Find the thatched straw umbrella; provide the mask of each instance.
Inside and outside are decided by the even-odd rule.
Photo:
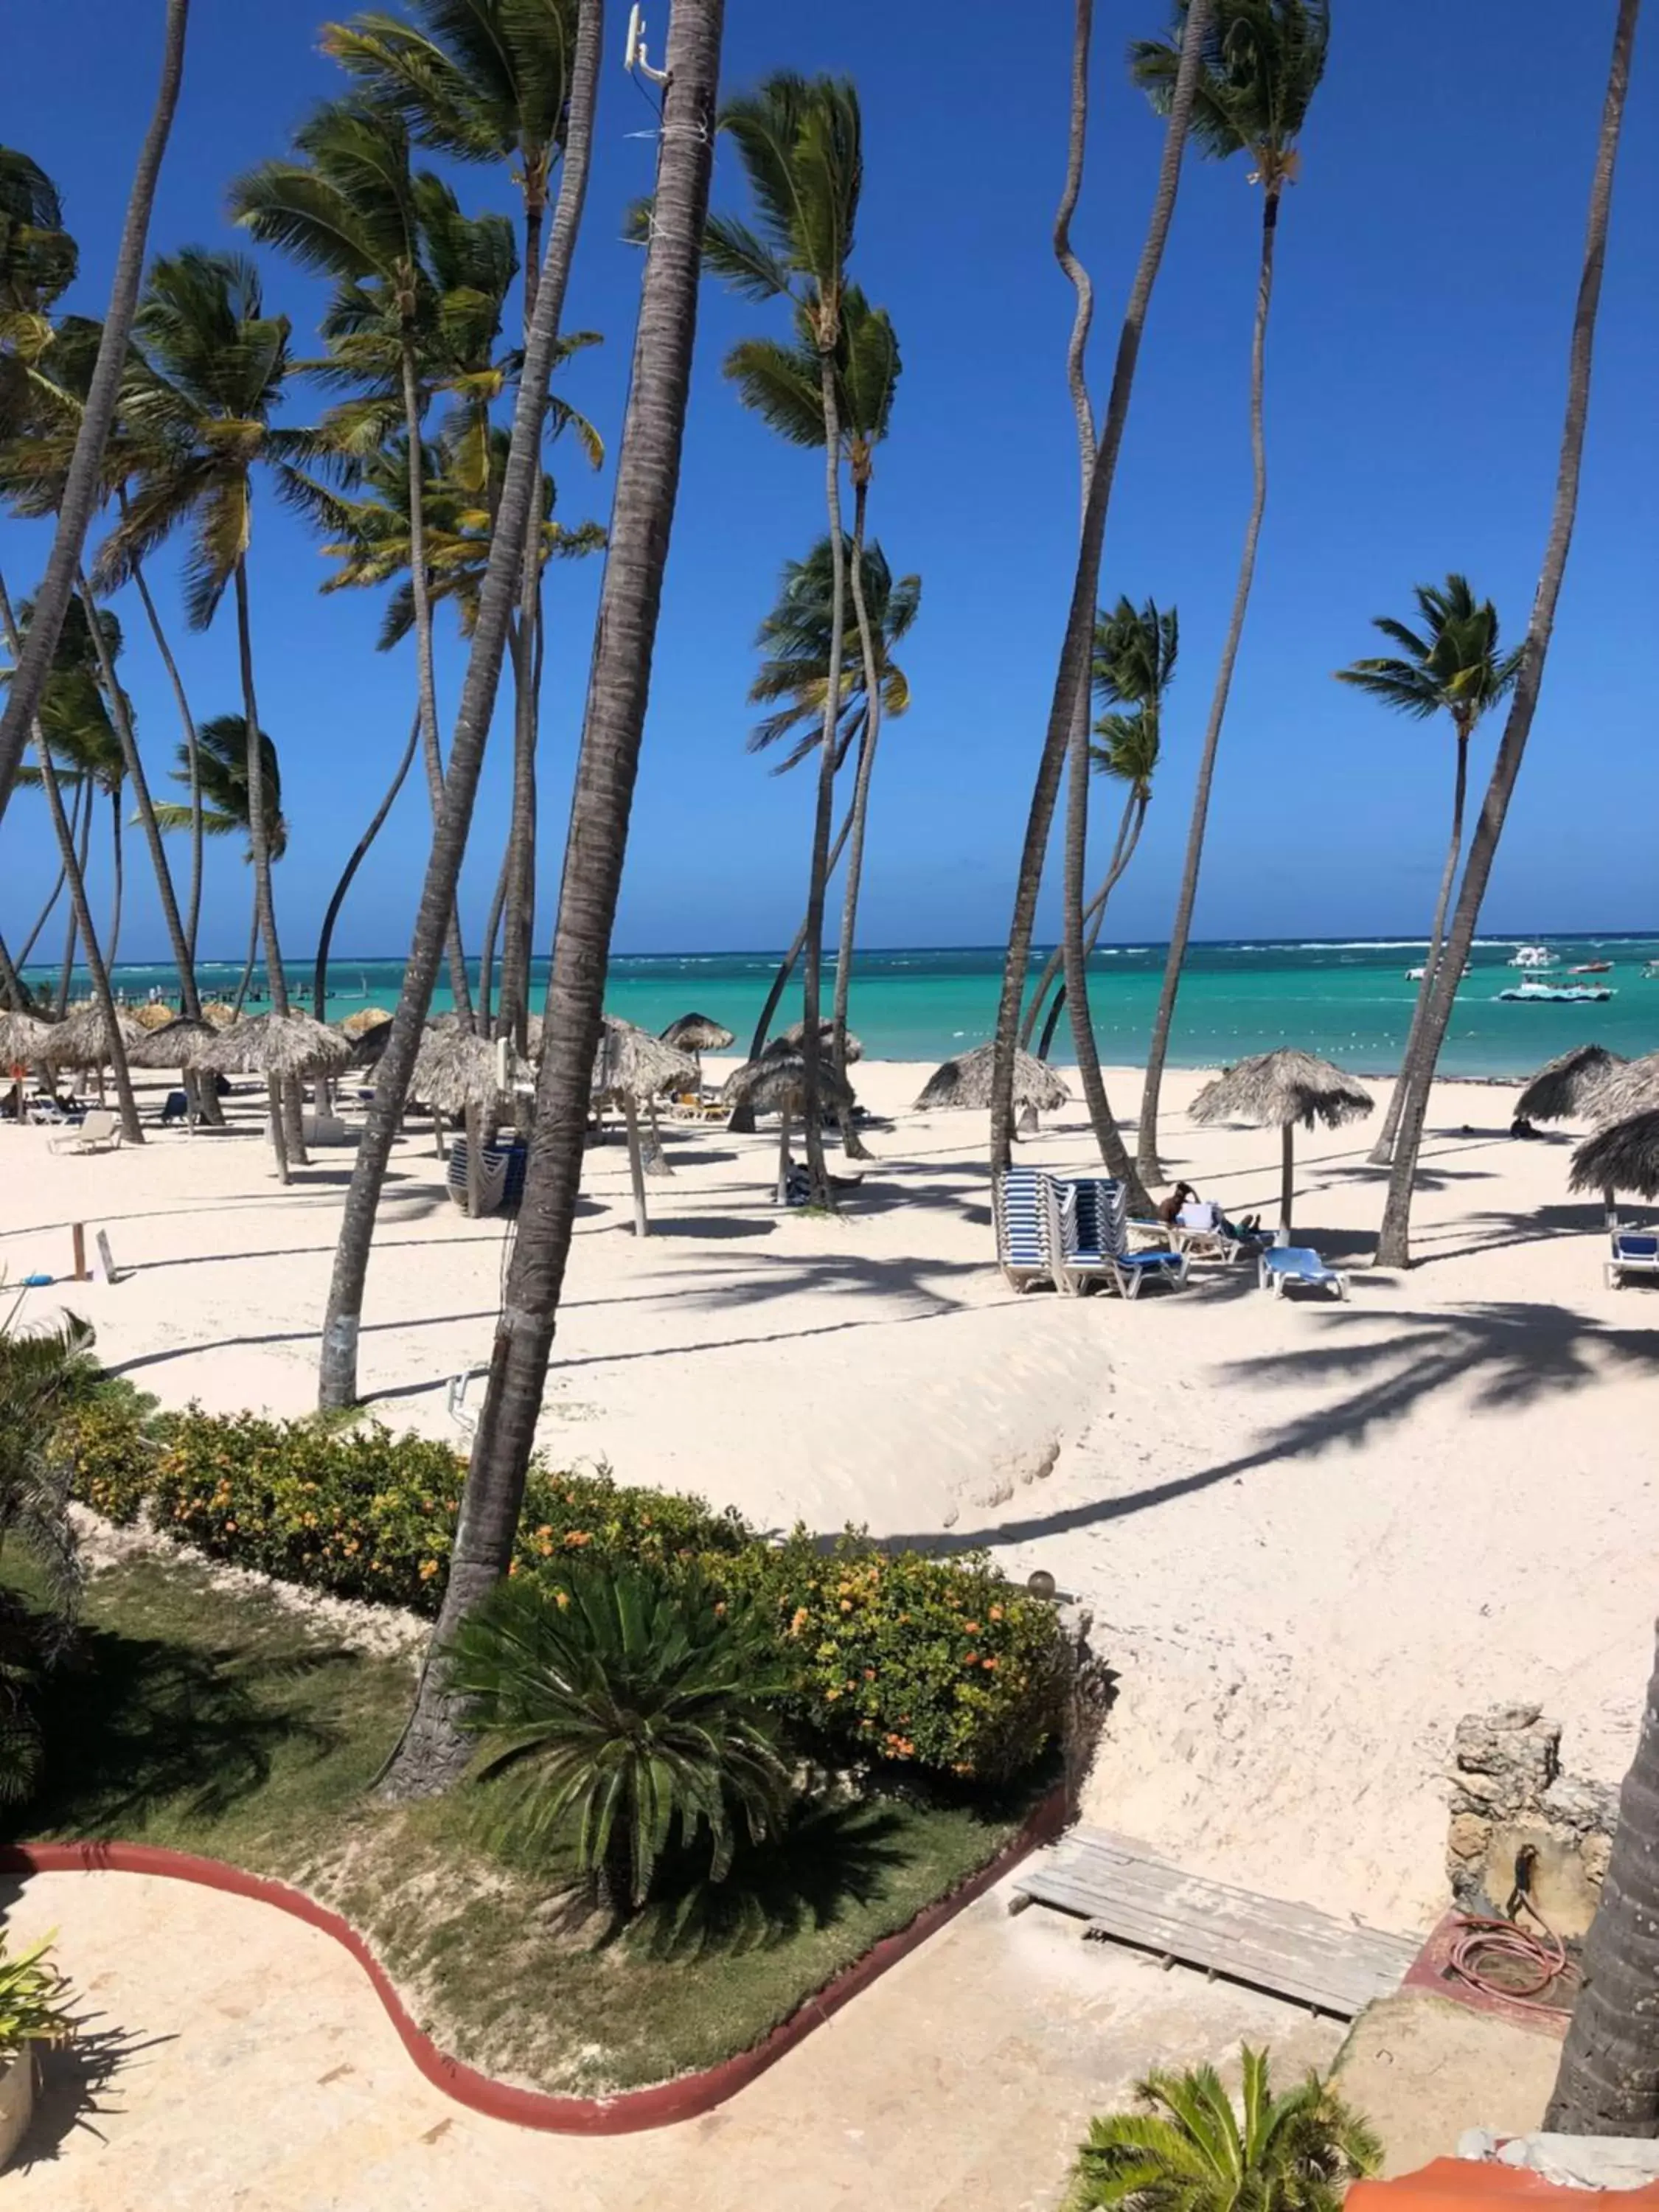
[[[696,1068],[699,1091],[702,1082],[701,1057],[705,1051],[725,1051],[735,1042],[733,1032],[706,1016],[692,1011],[677,1018],[660,1032],[660,1041],[671,1047],[690,1055]]]
[[[1576,1193],[1601,1191],[1609,1228],[1618,1227],[1615,1193],[1625,1190],[1650,1201],[1659,1196],[1659,1105],[1650,1107],[1601,1127],[1575,1150],[1568,1187]]]
[[[804,1018],[781,1032],[778,1042],[790,1045],[799,1049],[804,1039],[805,1023]],[[849,1030],[846,1036],[846,1063],[851,1065],[861,1060],[864,1055],[862,1042]],[[824,1018],[819,1023],[820,1044],[827,1049],[833,1041],[833,1021]]]
[[[132,1010],[131,1018],[142,1030],[153,1031],[166,1026],[179,1017],[179,1009],[159,1000],[144,1004]]]
[[[608,1016],[603,1019],[600,1042],[593,1067],[592,1095],[596,1104],[614,1103],[621,1108],[626,1126],[636,1236],[648,1235],[644,1177],[647,1165],[641,1146],[637,1109],[644,1103],[652,1134],[652,1172],[668,1172],[653,1111],[655,1097],[669,1090],[698,1086],[701,1079],[690,1057],[629,1022]]]
[[[59,1067],[101,1068],[112,1061],[112,1048],[109,1029],[100,1007],[88,1001],[72,1011],[64,1020],[51,1026],[40,1055],[46,1064]],[[144,1033],[131,1016],[118,1010],[115,1024],[124,1048],[130,1052]]]
[[[210,1000],[203,1003],[201,1009],[202,1018],[216,1030],[225,1030],[240,1018],[237,1010],[229,1001]]]
[[[1282,1133],[1282,1170],[1279,1236],[1287,1241],[1291,1222],[1294,1165],[1294,1128],[1298,1122],[1310,1129],[1321,1122],[1333,1130],[1367,1115],[1375,1109],[1371,1095],[1334,1064],[1294,1048],[1284,1048],[1242,1060],[1206,1085],[1191,1103],[1191,1118],[1201,1123],[1237,1122],[1279,1127]]]
[[[994,1043],[988,1043],[942,1063],[931,1076],[915,1104],[921,1111],[963,1109],[989,1110],[995,1050]],[[1045,1063],[1026,1052],[1016,1051],[1012,1100],[1025,1126],[1035,1127],[1040,1111],[1057,1111],[1072,1096],[1065,1082]]]
[[[0,1012],[0,1065],[10,1069],[14,1092],[13,1114],[19,1123],[22,1121],[23,1090],[28,1066],[42,1061],[42,1044],[51,1036],[52,1025],[21,1011]]]
[[[746,1109],[750,1113],[777,1111],[781,1120],[776,1203],[786,1205],[790,1161],[789,1143],[792,1118],[803,1117],[811,1108],[805,1062],[798,1047],[781,1038],[774,1041],[757,1060],[749,1061],[729,1075],[720,1092],[721,1103],[731,1109]],[[854,1104],[853,1091],[826,1059],[819,1062],[819,1111],[827,1103],[843,1121],[851,1115]]]
[[[217,1042],[221,1033],[205,1021],[180,1017],[147,1030],[127,1052],[129,1067],[153,1070],[178,1069],[182,1076],[188,1104],[187,1125],[193,1133],[199,1111],[199,1100],[195,1081],[207,1065],[204,1055]]]
[[[337,1025],[343,1034],[354,1040],[365,1033],[389,1025],[392,1018],[391,1014],[383,1008],[368,1005],[342,1018]]]
[[[288,1149],[282,1121],[281,1086],[310,1075],[337,1072],[349,1056],[350,1044],[338,1032],[305,1012],[291,1012],[286,1015],[270,1013],[242,1019],[216,1035],[202,1050],[201,1068],[214,1073],[252,1073],[264,1075],[270,1109],[270,1134],[280,1179],[285,1183],[290,1179]]]
[[[1599,1129],[1659,1107],[1659,1053],[1649,1054],[1608,1070],[1586,1103],[1585,1111]]]
[[[1611,1075],[1627,1065],[1623,1057],[1593,1043],[1577,1046],[1550,1060],[1528,1083],[1516,1103],[1516,1117],[1518,1121],[1557,1121],[1595,1115],[1598,1097]]]

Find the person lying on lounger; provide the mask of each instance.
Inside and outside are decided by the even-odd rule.
[[[1200,1200],[1192,1186],[1180,1182],[1158,1209],[1158,1218],[1168,1226],[1176,1226],[1197,1232],[1218,1235],[1235,1243],[1244,1242],[1259,1233],[1259,1214],[1247,1215],[1237,1224],[1228,1221],[1218,1205]]]

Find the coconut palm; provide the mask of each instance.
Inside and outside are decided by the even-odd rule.
[[[79,250],[64,224],[61,198],[52,180],[28,155],[17,149],[0,147],[0,436],[10,436],[32,406],[34,375],[56,337],[51,309],[76,278]]]
[[[410,22],[376,12],[325,28],[323,45],[378,102],[395,107],[417,140],[459,161],[503,162],[520,189],[523,207],[526,338],[534,313],[550,183],[568,137],[578,12],[574,0],[415,0]],[[515,696],[513,804],[506,866],[508,914],[502,977],[502,1018],[524,1045],[533,915],[541,598],[533,515],[524,538],[512,648]]]
[[[1087,485],[1071,599],[1018,866],[997,1018],[989,1152],[994,1170],[1010,1165],[1014,1132],[1013,1094],[1021,1006],[1026,988],[1036,913],[1060,778],[1079,714],[1086,713],[1105,522],[1147,313],[1174,214],[1203,40],[1207,33],[1212,0],[1191,0],[1182,58],[1172,93],[1154,196],[1143,246],[1125,308],[1108,399],[1096,450],[1087,469]],[[1078,137],[1074,100],[1072,137],[1074,159]],[[1075,363],[1079,331],[1074,322],[1072,349]],[[1074,40],[1073,84],[1079,76]]]
[[[1395,711],[1425,721],[1443,713],[1451,720],[1455,745],[1451,828],[1425,965],[1402,1063],[1409,1062],[1438,965],[1447,914],[1462,848],[1469,742],[1477,723],[1511,690],[1519,666],[1519,651],[1499,656],[1498,614],[1491,600],[1477,602],[1466,577],[1453,572],[1443,586],[1415,586],[1420,626],[1418,631],[1390,617],[1376,617],[1373,625],[1404,654],[1362,659],[1336,673],[1339,679],[1368,693]],[[1379,1139],[1370,1156],[1371,1164],[1389,1164],[1405,1092],[1404,1080],[1396,1083]]]
[[[393,1139],[400,1122],[459,878],[515,598],[523,549],[536,519],[547,390],[586,190],[604,15],[602,0],[579,0],[562,176],[515,401],[513,433],[450,749],[444,811],[434,836],[402,988],[348,1192],[331,1285],[319,1370],[319,1401],[325,1408],[349,1405],[356,1398],[357,1335],[374,1221]]]
[[[1139,2110],[1095,2119],[1079,2152],[1073,2203],[1078,2212],[1125,2207],[1125,2212],[1339,2212],[1349,2184],[1380,2168],[1383,2146],[1368,2124],[1335,2094],[1328,2081],[1311,2071],[1297,2087],[1274,2097],[1268,2052],[1242,2048],[1242,2094],[1237,2111],[1214,2069],[1206,2065],[1179,2074],[1160,2069],[1137,2086]]]
[[[1413,1061],[1402,1070],[1403,1103],[1376,1256],[1382,1266],[1408,1266],[1410,1209],[1431,1081],[1453,1007],[1456,987],[1472,947],[1496,851],[1532,727],[1576,516],[1595,343],[1618,155],[1640,0],[1620,0],[1591,188],[1581,276],[1571,328],[1565,405],[1553,505],[1545,553],[1505,724],[1471,841],[1460,890],[1431,994],[1425,1007]]]
[[[878,617],[868,605],[863,556],[876,449],[887,435],[901,364],[896,338],[886,311],[871,307],[860,287],[847,284],[835,365],[837,414],[854,501],[854,526],[847,558],[847,574],[855,618],[865,707],[859,740],[832,1015],[832,1058],[839,1073],[845,1075],[847,1022],[870,791],[884,702],[878,668]],[[743,341],[727,356],[724,373],[738,386],[744,404],[789,442],[809,448],[823,447],[825,434],[818,355],[810,313],[798,305],[793,344],[763,338]],[[846,1137],[857,1142],[849,1121]]]
[[[102,340],[62,500],[46,569],[35,595],[39,612],[28,649],[0,718],[0,818],[3,814],[79,568],[102,473],[104,448],[113,421],[142,274],[150,211],[176,106],[182,69],[189,0],[167,0],[157,96],[138,159],[118,252]],[[118,1085],[125,1085],[125,1063],[117,1058]]]
[[[257,463],[282,465],[300,447],[298,435],[270,427],[289,367],[288,318],[265,316],[260,280],[253,264],[238,254],[191,246],[155,262],[135,320],[138,358],[129,372],[123,410],[145,442],[125,512],[103,546],[94,573],[106,586],[126,581],[133,565],[180,532],[191,538],[185,569],[186,616],[192,629],[206,629],[228,587],[234,594],[248,763],[248,830],[255,879],[255,900],[272,1007],[286,1014],[288,996],[270,882],[270,827],[264,817],[264,783],[254,750],[258,720],[247,562],[253,514],[253,472]],[[301,1160],[296,1100],[292,1100],[290,1146]]]
[[[203,835],[214,839],[241,835],[246,841],[246,860],[253,864],[252,813],[248,788],[248,765],[251,753],[244,718],[234,714],[214,717],[198,728],[196,759],[196,790],[190,805],[162,801],[155,807],[158,823],[163,830],[191,830],[198,820]],[[262,766],[260,814],[270,864],[276,865],[286,854],[289,830],[283,811],[280,763],[276,746],[268,734],[261,731],[258,744]],[[239,1011],[246,997],[258,951],[261,918],[257,896],[252,907],[248,952],[234,1003]],[[174,781],[190,785],[191,760],[181,744]]]
[[[786,563],[777,600],[758,630],[756,643],[764,658],[749,691],[750,703],[769,705],[774,710],[750,731],[749,749],[763,753],[787,743],[790,750],[773,772],[784,773],[815,754],[822,740],[822,719],[827,681],[833,583],[830,542],[820,539],[805,562]],[[921,577],[913,574],[895,580],[878,541],[861,549],[856,597],[863,599],[871,647],[868,657],[850,627],[843,641],[848,673],[836,738],[836,770],[856,748],[861,767],[870,760],[869,677],[873,664],[882,717],[902,715],[910,705],[909,683],[891,653],[911,629],[920,608]],[[804,921],[775,973],[751,1039],[749,1059],[758,1060],[786,988],[802,952],[807,924]],[[859,798],[857,788],[831,844],[828,865],[832,873],[853,832]],[[867,810],[869,778],[863,777],[863,800]],[[839,1048],[844,1066],[846,1053],[844,1031]]]
[[[724,105],[720,125],[737,145],[758,228],[729,216],[710,217],[703,247],[708,265],[744,298],[759,302],[787,300],[817,356],[831,564],[831,615],[803,957],[805,1056],[809,1087],[816,1082],[820,1051],[821,971],[846,624],[846,557],[841,496],[842,436],[836,366],[843,339],[850,255],[862,183],[861,120],[857,91],[850,80],[780,71]],[[834,1198],[824,1167],[819,1115],[806,1115],[808,1177],[813,1202],[831,1206]]]
[[[431,613],[425,544],[422,424],[428,398],[423,372],[441,304],[424,261],[421,217],[406,125],[392,109],[360,100],[336,100],[319,106],[294,134],[299,161],[268,160],[232,184],[231,213],[263,243],[276,246],[308,270],[331,280],[337,294],[323,333],[349,340],[379,322],[395,330],[397,395],[401,414],[419,718],[434,822],[442,805],[443,771],[438,730]],[[451,986],[457,1011],[470,1024],[471,999],[458,915],[452,918],[448,951]],[[381,379],[375,376],[368,395],[370,434],[383,431]],[[340,430],[359,431],[364,409],[350,406]]]
[[[126,770],[123,752],[100,679],[100,654],[112,665],[121,650],[121,626],[113,614],[101,611],[97,619],[97,645],[83,603],[77,598],[70,604],[40,704],[40,719],[62,790],[74,792],[76,805],[87,800],[86,820],[89,828],[94,794],[109,799],[112,829],[112,915],[103,956],[112,968],[118,957],[125,873],[122,800]],[[40,787],[45,772],[38,767],[19,770],[19,784]],[[33,603],[23,603],[20,626],[26,638],[33,614]],[[123,712],[130,714],[130,703],[121,692]]]
[[[1160,995],[1152,1029],[1138,1129],[1137,1165],[1147,1180],[1162,1180],[1158,1137],[1160,1091],[1176,1003],[1190,937],[1216,758],[1252,586],[1267,484],[1263,404],[1266,348],[1279,210],[1285,189],[1301,173],[1298,141],[1325,67],[1328,39],[1328,0],[1216,0],[1212,20],[1200,40],[1202,70],[1191,126],[1200,149],[1216,159],[1248,156],[1248,180],[1263,191],[1249,403],[1253,492],[1229,623],[1202,743],[1188,842]],[[1194,35],[1189,0],[1176,0],[1176,19],[1169,40],[1135,42],[1130,48],[1130,72],[1161,112],[1171,100],[1182,40]]]
[[[1150,598],[1139,610],[1122,596],[1112,611],[1101,611],[1096,629],[1092,677],[1093,696],[1104,710],[1091,727],[1091,765],[1094,773],[1122,784],[1125,794],[1122,813],[1105,878],[1082,912],[1085,960],[1098,942],[1109,896],[1129,865],[1143,830],[1161,750],[1161,720],[1164,696],[1174,676],[1180,644],[1177,611],[1161,611]],[[1028,1048],[1046,996],[1064,966],[1064,946],[1050,956],[1031,1000],[1021,1033],[1021,1047]],[[1046,1060],[1067,993],[1062,981],[1045,1021],[1038,1054]]]
[[[676,503],[695,332],[700,245],[707,216],[723,12],[721,0],[677,0],[668,35],[653,232],[646,256],[629,404],[624,422],[552,957],[523,1201],[490,1372],[464,1491],[435,1649],[443,1650],[464,1619],[506,1573],[512,1554],[570,1245],[582,1168],[588,1101],[602,1021],[602,998],[648,694],[653,648]],[[409,1793],[441,1787],[463,1767],[468,1753],[443,1666],[428,1667],[388,1785]],[[585,0],[581,52],[591,33]],[[597,8],[590,27],[597,67]]]

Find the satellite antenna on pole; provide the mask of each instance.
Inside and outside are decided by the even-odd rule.
[[[645,40],[646,26],[640,0],[636,0],[630,9],[626,42],[625,67],[629,73],[635,71],[653,82],[660,84],[666,82],[666,72],[655,67],[649,62]]]

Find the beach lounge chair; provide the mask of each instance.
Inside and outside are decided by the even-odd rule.
[[[528,1148],[520,1142],[503,1146],[484,1146],[480,1160],[481,1212],[488,1215],[501,1211],[515,1213],[521,1204]],[[459,1136],[451,1142],[447,1164],[446,1184],[451,1200],[465,1212],[469,1206],[467,1139]]]
[[[1125,1298],[1134,1299],[1149,1281],[1184,1288],[1188,1267],[1185,1253],[1170,1247],[1132,1252],[1127,1249],[1126,1195],[1122,1184],[1109,1177],[1051,1179],[1050,1235],[1060,1261],[1060,1286],[1074,1293],[1099,1282]]]
[[[994,1177],[993,1204],[998,1262],[1009,1283],[1022,1292],[1037,1282],[1055,1283],[1056,1276],[1049,1232],[1049,1178],[1038,1168],[1018,1165],[1001,1171]]]
[[[175,1089],[167,1092],[159,1114],[158,1119],[161,1126],[166,1127],[179,1121],[189,1121],[189,1100],[184,1089]]]
[[[1605,1265],[1606,1283],[1609,1289],[1621,1288],[1626,1273],[1659,1275],[1659,1233],[1614,1229],[1610,1237],[1611,1253]]]
[[[79,1125],[63,1136],[51,1139],[48,1147],[53,1152],[93,1153],[114,1151],[120,1146],[122,1132],[115,1113],[104,1109],[89,1109]]]
[[[1317,1252],[1310,1248],[1273,1247],[1259,1254],[1258,1264],[1259,1288],[1270,1288],[1274,1297],[1282,1297],[1287,1284],[1334,1288],[1339,1300],[1346,1301],[1350,1291],[1347,1274],[1330,1268]]]

